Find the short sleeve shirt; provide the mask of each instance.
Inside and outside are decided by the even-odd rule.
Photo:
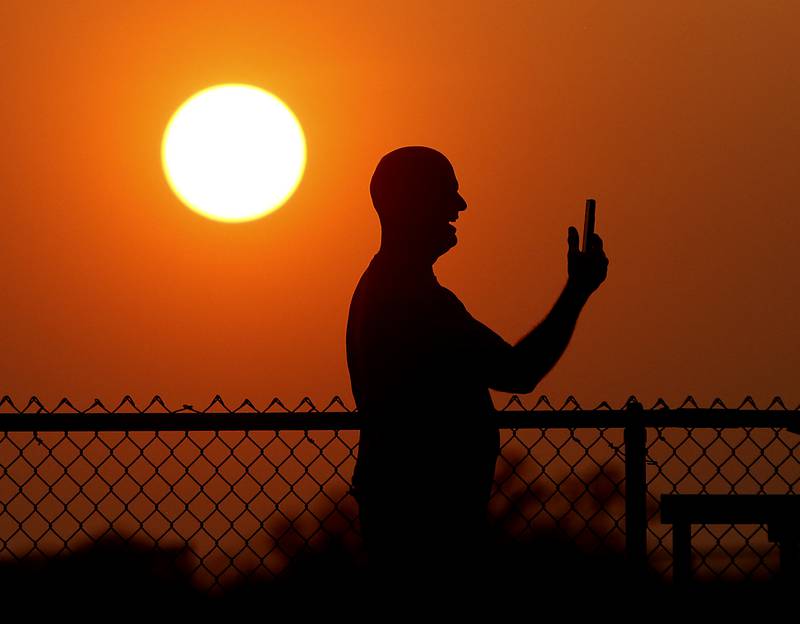
[[[489,392],[495,373],[512,352],[511,344],[474,318],[452,291],[440,285],[431,270],[407,271],[392,266],[376,254],[363,274],[352,297],[347,324],[347,359],[354,398],[359,412],[365,414],[353,483],[353,494],[373,495],[385,488],[418,492],[428,486],[468,497],[475,490],[488,497],[499,447],[499,431],[490,418],[494,407]]]

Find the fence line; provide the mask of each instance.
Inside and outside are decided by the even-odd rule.
[[[357,432],[365,415],[351,410],[336,396],[320,411],[307,396],[292,411],[276,398],[260,411],[248,399],[232,410],[217,395],[204,410],[185,405],[173,411],[157,396],[141,409],[127,396],[111,410],[97,400],[81,411],[65,398],[49,410],[34,396],[21,409],[6,395],[0,401],[0,562],[66,554],[112,534],[159,548],[180,548],[189,572],[198,584],[212,591],[223,591],[243,578],[276,576],[301,550],[322,547],[331,538],[339,539],[359,553],[357,507],[347,493],[357,451]],[[716,398],[709,407],[699,407],[691,396],[674,409],[660,399],[647,410],[632,396],[617,410],[605,402],[587,411],[571,396],[558,408],[543,395],[530,410],[514,395],[504,407],[490,414],[503,433],[490,509],[513,538],[522,539],[543,528],[556,528],[591,550],[626,550],[631,561],[672,576],[670,529],[658,522],[658,499],[661,493],[796,493],[800,483],[800,405],[790,410],[778,396],[763,410],[749,397],[732,409]],[[763,527],[716,529],[702,525],[694,534],[694,572],[700,578],[761,578],[775,573],[778,556]],[[406,422],[412,424],[423,417],[409,410]]]

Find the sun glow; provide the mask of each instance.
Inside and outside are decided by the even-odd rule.
[[[306,164],[306,146],[303,131],[295,115],[281,100],[260,88],[242,84],[222,84],[200,91],[187,100],[174,114],[167,125],[162,142],[162,164],[169,185],[183,203],[203,216],[224,222],[241,222],[257,219],[277,209],[289,199],[299,185]]]

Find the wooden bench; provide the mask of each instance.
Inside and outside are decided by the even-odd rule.
[[[673,579],[676,584],[687,584],[691,579],[691,524],[767,524],[768,540],[778,544],[780,551],[780,575],[788,580],[796,579],[798,575],[798,543],[800,536],[800,497],[791,494],[785,495],[758,494],[754,495],[676,494],[661,495],[661,523],[673,525]]]

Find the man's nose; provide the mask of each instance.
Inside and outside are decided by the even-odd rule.
[[[459,194],[458,195],[458,203],[459,205],[458,210],[461,211],[465,210],[467,208],[467,204],[464,198]]]

